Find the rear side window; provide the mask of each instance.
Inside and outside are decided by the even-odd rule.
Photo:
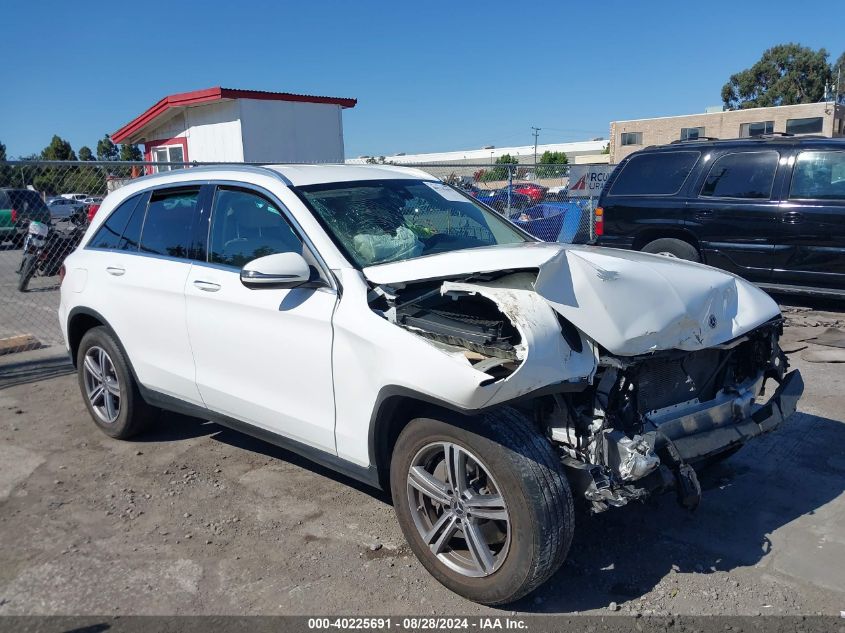
[[[790,188],[790,199],[845,200],[845,152],[837,151],[804,151],[799,154],[796,161]]]
[[[130,218],[138,205],[144,194],[138,194],[127,199],[117,207],[99,229],[88,245],[90,248],[112,249],[117,248],[125,228]]]
[[[44,217],[45,215],[49,218],[49,210],[38,192],[26,190],[10,190],[6,192],[8,198],[7,203],[9,204],[8,208],[16,209],[20,213],[26,216],[34,215]]]
[[[190,257],[192,228],[197,209],[199,194],[199,187],[187,189],[156,191],[151,196],[141,234],[140,245],[141,252],[180,258]]]
[[[780,155],[775,151],[745,152],[723,155],[714,162],[702,187],[700,195],[706,197],[756,199],[769,199]]]
[[[680,151],[678,152],[664,152],[635,155],[626,162],[612,184],[609,195],[618,196],[672,195],[679,191],[699,158],[700,152]]]

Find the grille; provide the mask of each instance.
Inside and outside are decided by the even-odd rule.
[[[697,398],[702,402],[713,398],[718,387],[716,380],[707,381],[718,368],[722,352],[718,350],[701,350],[676,359],[656,359],[645,362],[641,365],[638,378],[638,403],[641,414]]]

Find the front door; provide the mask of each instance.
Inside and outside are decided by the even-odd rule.
[[[283,252],[300,252],[308,259],[312,255],[287,219],[282,205],[263,192],[242,188],[219,186],[214,196],[209,235],[207,263],[193,263],[186,286],[187,324],[195,361],[197,386],[204,402],[209,409],[334,454],[334,403],[331,359],[333,335],[332,318],[337,296],[331,288],[249,289],[240,282],[240,270],[247,262],[262,256]]]

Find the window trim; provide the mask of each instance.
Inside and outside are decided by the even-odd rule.
[[[774,198],[775,184],[778,179],[778,173],[782,156],[781,152],[775,149],[765,149],[767,150],[743,151],[728,151],[721,154],[716,157],[703,177],[696,198],[699,200],[734,200],[752,203],[773,202],[779,202]],[[755,154],[766,154],[771,153],[776,154],[777,158],[768,195],[768,198],[756,198],[725,196],[710,196],[702,195],[702,191],[713,168],[719,160],[728,156]]]
[[[824,148],[815,148],[811,149],[800,149],[794,156],[792,171],[790,175],[785,196],[784,201],[791,204],[796,203],[817,203],[837,205],[841,205],[845,204],[845,198],[840,199],[832,198],[792,198],[792,186],[798,166],[798,158],[803,153],[817,153],[824,152],[841,154],[845,157],[845,150],[830,149]]]
[[[99,225],[93,235],[87,241],[83,249],[104,252],[111,252],[125,254],[137,254],[137,251],[133,251],[123,250],[116,247],[104,247],[92,246],[91,244],[96,238],[117,210],[124,204],[136,197],[138,198],[127,220],[127,225],[124,226],[121,233],[118,237],[118,246],[122,239],[129,221],[142,203],[144,203],[142,226],[146,218],[146,207],[149,201],[150,190],[142,190],[131,194],[117,204],[113,208]]]
[[[301,225],[283,202],[274,194],[261,186],[241,181],[221,180],[206,181],[211,190],[209,197],[209,210],[205,240],[205,257],[204,261],[193,260],[194,264],[226,271],[239,273],[242,268],[211,262],[209,260],[211,237],[211,231],[214,209],[217,192],[220,187],[248,191],[265,198],[279,209],[285,220],[289,223],[295,234],[309,251],[319,267],[321,275],[329,284],[333,291],[339,292],[339,283],[323,257]]]
[[[681,148],[670,151],[645,152],[634,154],[624,159],[624,161],[617,166],[612,175],[612,181],[609,181],[605,184],[606,192],[601,194],[610,197],[634,197],[638,198],[645,197],[670,197],[678,195],[683,191],[693,173],[697,168],[702,156],[702,152],[698,150],[690,148]],[[647,156],[673,154],[677,153],[696,154],[695,160],[691,166],[689,171],[679,186],[678,189],[670,193],[642,193],[638,194],[622,193],[614,194],[612,190],[622,172],[626,169],[632,160],[639,156]]]

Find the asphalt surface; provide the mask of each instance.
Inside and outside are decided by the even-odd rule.
[[[99,432],[88,416],[69,365],[53,348],[0,358],[0,614],[447,614],[519,613],[668,614],[840,614],[845,601],[845,364],[805,362],[801,356],[817,346],[797,340],[845,324],[842,314],[790,306],[786,339],[797,349],[789,357],[803,373],[807,388],[798,413],[777,431],[757,440],[703,477],[704,499],[696,513],[686,512],[667,496],[590,517],[578,514],[574,542],[566,565],[537,592],[502,611],[467,602],[435,582],[408,551],[387,497],[275,447],[208,423],[165,413],[154,432],[134,442],[113,441]]]

